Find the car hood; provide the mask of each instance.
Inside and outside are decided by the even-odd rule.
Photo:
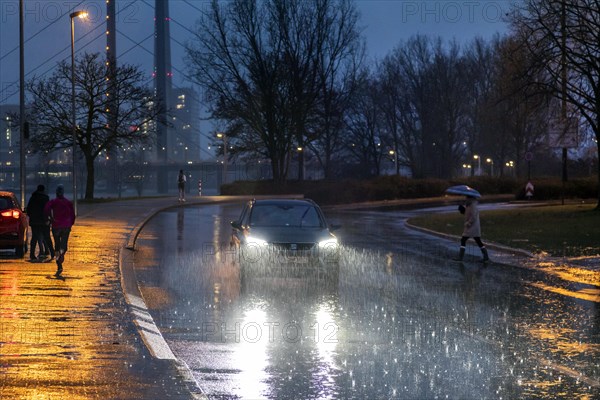
[[[270,243],[318,243],[318,242],[332,237],[327,228],[309,228],[287,227],[253,227],[248,232],[250,236],[264,240]]]

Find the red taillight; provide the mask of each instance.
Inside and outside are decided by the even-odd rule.
[[[20,211],[16,210],[9,210],[1,213],[0,214],[1,216],[6,217],[11,217],[11,216],[16,219],[19,219],[21,214]]]

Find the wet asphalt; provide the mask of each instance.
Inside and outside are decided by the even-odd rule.
[[[477,263],[447,264],[447,255],[454,250],[455,243],[412,231],[411,239],[403,233],[403,214],[347,211],[328,214],[346,226],[339,234],[348,245],[337,282],[314,275],[288,275],[285,269],[241,282],[239,268],[226,247],[230,218],[240,210],[235,206],[186,207],[195,201],[204,202],[223,198],[192,199],[183,207],[171,197],[80,205],[80,215],[73,231],[65,263],[64,281],[52,278],[56,265],[31,263],[0,251],[0,399],[173,399],[204,398],[199,387],[211,398],[368,398],[427,398],[448,396],[453,398],[554,397],[562,392],[574,397],[598,398],[598,334],[597,269],[573,267],[570,260],[529,260],[518,254],[491,252],[496,262],[484,268]],[[130,272],[135,260],[137,277]]]
[[[478,398],[600,398],[600,269],[596,261],[576,265],[577,260],[531,258],[527,253],[491,246],[492,263],[482,265],[477,247],[469,246],[466,263],[451,262],[458,246],[456,238],[441,237],[407,228],[405,220],[421,210],[326,210],[329,221],[344,226],[338,233],[344,246],[338,275],[331,275],[287,263],[266,263],[258,273],[242,276],[236,252],[229,248],[230,221],[237,217],[242,203],[171,209],[155,215],[140,230],[132,260],[141,293],[151,315],[173,355],[187,366],[201,389],[210,398],[359,398]],[[439,207],[435,212],[447,211],[447,207]]]

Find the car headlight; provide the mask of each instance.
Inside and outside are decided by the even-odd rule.
[[[256,237],[248,236],[246,239],[247,246],[248,245],[253,245],[266,246],[268,243],[264,240]]]
[[[333,237],[326,239],[319,242],[318,244],[319,248],[334,248],[336,247],[338,243],[337,238]]]

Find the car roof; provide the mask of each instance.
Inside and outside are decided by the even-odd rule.
[[[272,199],[255,199],[250,202],[254,205],[309,205],[316,206],[315,202],[309,199],[286,199],[274,198]]]
[[[6,196],[10,197],[14,196],[14,193],[9,191],[1,191],[0,189],[0,196]]]

